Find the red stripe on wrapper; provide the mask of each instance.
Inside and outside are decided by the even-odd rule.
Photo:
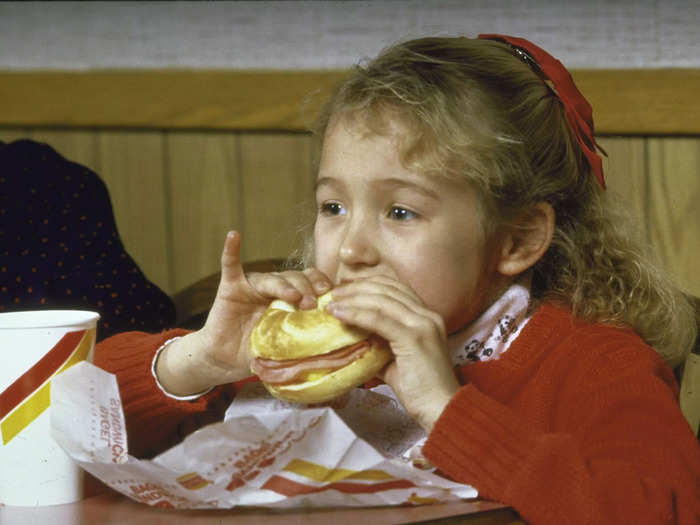
[[[381,492],[387,490],[413,488],[415,484],[407,480],[399,479],[385,482],[369,484],[365,483],[337,482],[319,486],[308,485],[275,475],[270,478],[261,488],[273,491],[289,497],[304,494],[316,493],[329,490],[334,490],[348,494],[371,493]]]

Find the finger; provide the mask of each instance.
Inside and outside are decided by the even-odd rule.
[[[419,301],[420,300],[413,290],[408,286],[393,278],[381,276],[359,279],[345,283],[334,289],[333,294],[352,294],[360,292],[364,293],[368,293],[375,289],[385,289],[392,292],[393,295],[400,296],[407,296]]]
[[[300,309],[312,309],[317,307],[317,297],[326,292],[332,287],[332,283],[325,274],[314,268],[310,268],[300,272],[284,272],[280,275],[288,280],[294,287],[302,293],[302,297],[298,305]]]
[[[326,274],[315,268],[307,268],[303,272],[311,283],[316,294],[320,295],[329,291],[332,287],[332,282]]]
[[[315,306],[316,291],[312,282],[309,278],[306,272],[294,271],[288,271],[278,274],[292,286],[301,293],[303,298],[310,300],[313,304]]]
[[[398,371],[397,364],[395,360],[394,360],[389,363],[383,369],[379,371],[376,377],[385,383],[393,387],[396,384]]]
[[[221,272],[222,274],[221,281],[229,283],[244,279],[244,273],[242,268],[240,255],[241,241],[240,233],[236,231],[229,231],[226,236],[221,257]]]
[[[426,310],[422,300],[417,296],[413,290],[394,279],[383,277],[374,277],[372,278],[359,280],[344,284],[332,290],[332,297],[334,301],[341,301],[348,297],[359,296],[384,295],[392,298],[397,301],[402,303],[413,312],[419,314]]]
[[[410,301],[406,302],[391,296],[380,294],[362,294],[345,298],[339,301],[332,301],[329,305],[334,315],[343,321],[376,333],[393,343],[400,343],[405,346],[411,342],[420,344],[433,343],[446,340],[445,324],[441,315],[421,305]]]
[[[430,342],[441,341],[444,337],[444,328],[441,317],[437,314],[427,309],[417,313],[402,302],[385,295],[359,295],[345,298],[340,301],[332,301],[327,307],[328,311],[335,317],[344,322],[377,334],[388,340],[396,353],[399,348],[409,349]]]
[[[271,299],[281,299],[292,304],[298,303],[303,297],[303,293],[298,290],[290,281],[281,274],[277,273],[252,273],[247,276],[248,281],[258,294]]]
[[[327,290],[331,287],[330,280],[320,271],[312,269],[301,271],[295,271],[275,272],[267,274],[254,273],[247,276],[248,280],[259,294],[272,298],[279,298],[296,305],[302,309],[308,309],[315,308],[317,303],[316,298],[320,291]]]

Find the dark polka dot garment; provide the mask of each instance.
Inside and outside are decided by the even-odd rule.
[[[168,296],[148,280],[124,249],[118,234],[107,189],[102,180],[89,169],[65,159],[47,145],[27,140],[21,140],[7,144],[0,141],[0,312],[34,309],[71,308],[96,310],[102,315],[98,329],[98,340],[121,331],[137,330],[154,332],[173,325],[175,317],[174,304]]]

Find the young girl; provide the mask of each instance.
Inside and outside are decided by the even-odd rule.
[[[635,523],[697,523],[700,448],[678,408],[676,383],[668,365],[677,366],[692,345],[696,330],[690,305],[639,254],[609,207],[594,141],[590,108],[560,63],[526,40],[491,35],[477,39],[428,38],[396,45],[353,73],[330,100],[320,120],[321,149],[316,186],[317,213],[304,271],[243,275],[239,256],[241,239],[234,231],[227,236],[222,257],[222,279],[205,327],[194,333],[176,330],[153,335],[133,333],[112,337],[97,348],[95,363],[117,374],[126,412],[131,452],[146,456],[171,445],[181,422],[197,415],[201,424],[217,416],[235,393],[235,382],[250,376],[247,339],[254,322],[274,297],[311,308],[320,294],[332,288],[329,311],[340,320],[373,331],[387,340],[396,358],[381,374],[408,412],[429,434],[422,453],[445,475],[476,487],[481,496],[510,504],[532,524]]]

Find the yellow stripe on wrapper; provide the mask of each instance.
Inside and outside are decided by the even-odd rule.
[[[189,490],[199,490],[211,484],[211,481],[205,479],[201,477],[197,472],[191,472],[180,476],[175,479],[180,485]]]
[[[4,446],[45,411],[50,404],[50,378],[48,379],[0,422],[0,432],[2,440]],[[53,377],[79,362],[86,359],[95,339],[97,329],[86,330],[78,345],[70,355],[50,377]]]
[[[306,461],[298,459],[292,459],[282,470],[296,474],[318,482],[333,482],[345,479],[375,481],[395,479],[390,474],[380,470],[367,470],[361,471],[346,469],[330,469],[326,467]]]

